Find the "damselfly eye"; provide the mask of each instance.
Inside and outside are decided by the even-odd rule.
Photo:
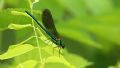
[[[63,43],[61,47],[64,49],[65,47],[65,45]]]

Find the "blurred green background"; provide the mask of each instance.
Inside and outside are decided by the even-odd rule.
[[[40,21],[41,21],[41,17],[40,16],[42,12],[42,10],[46,8],[50,10],[53,16],[53,18],[55,22],[56,27],[61,36],[63,41],[66,46],[62,51],[63,51],[63,55],[68,62],[76,68],[120,68],[120,60],[119,62],[120,56],[120,0],[39,0],[41,1],[35,3],[32,7],[32,9],[34,12],[35,17]],[[33,30],[30,28],[26,28],[18,31],[14,30],[8,29],[8,25],[12,23],[24,25],[25,24],[31,24],[31,20],[29,18],[22,15],[16,15],[11,13],[11,11],[16,11],[23,12],[23,14],[25,10],[31,10],[29,0],[0,0],[0,54],[1,54],[5,53],[8,49],[10,45],[13,45],[19,43],[24,40],[28,38],[29,36],[34,35]],[[19,56],[11,59],[1,60],[0,61],[0,68],[15,68],[18,64],[23,62],[27,59],[37,59],[39,54],[35,54],[36,50],[34,50]],[[44,68],[74,68],[72,67],[66,67],[65,65],[57,63],[47,63]],[[35,47],[36,41],[32,40],[27,43],[33,44]],[[40,41],[42,47],[45,45],[44,42]],[[38,68],[36,67],[38,66],[34,67],[32,68]],[[42,56],[45,53],[43,52]]]

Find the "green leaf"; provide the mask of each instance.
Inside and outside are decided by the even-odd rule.
[[[36,60],[29,60],[27,61],[26,61],[17,65],[15,68],[22,68],[20,67],[25,68],[34,68],[36,66],[37,62]]]
[[[66,60],[65,59],[65,58],[61,56],[62,57],[52,56],[50,58],[49,56],[46,60],[46,63],[61,63],[69,67],[70,68],[75,68],[75,66],[71,64]]]
[[[47,53],[45,54],[49,54],[44,56],[49,56],[47,55],[52,56],[54,55],[60,57],[58,56],[63,56],[63,55],[59,53],[59,49],[60,50],[62,54],[64,52],[57,47],[56,48],[52,47],[50,46],[52,45],[48,45],[42,48],[44,54]]]
[[[29,9],[29,5],[27,0],[3,0],[5,1],[5,5],[9,5],[4,8],[20,8]]]
[[[37,33],[41,36],[39,37],[42,41],[48,45],[52,45],[53,47],[57,47],[57,45],[52,42],[49,38],[51,38],[40,28],[41,29],[36,28]]]
[[[86,59],[80,56],[73,54],[68,53],[67,55],[67,52],[65,56],[64,54],[64,56],[66,60],[77,68],[87,68],[85,67],[95,64],[93,62],[89,61]]]
[[[28,44],[17,44],[19,45],[14,45],[10,46],[7,52],[1,55],[0,56],[0,60],[2,60],[11,58],[21,55],[34,49],[34,47],[32,45]]]
[[[86,3],[89,10],[90,11],[95,14],[97,15],[98,14],[108,13],[108,12],[112,11],[113,5],[110,3],[113,1],[109,0],[86,0]]]
[[[110,66],[107,68],[120,68],[120,62],[116,62],[118,63],[114,66]]]
[[[16,15],[20,15],[29,16],[27,14],[23,12],[15,11],[14,10],[10,12],[12,13],[11,14]]]
[[[0,10],[3,9],[4,4],[4,0],[0,0]]]
[[[39,1],[39,0],[35,0],[34,3],[40,2]]]
[[[79,42],[81,42],[89,45],[99,49],[101,48],[101,44],[97,42],[91,37],[87,31],[86,32],[84,28],[83,27],[82,29],[80,24],[74,24],[73,21],[75,22],[79,22],[79,20],[73,20],[72,22],[72,19],[69,23],[68,25],[68,23],[64,24],[60,24],[56,27],[58,27],[58,30],[63,36],[68,37]],[[63,27],[65,28],[60,28]],[[74,28],[71,28],[72,27]],[[63,30],[64,30],[64,31],[63,32]]]
[[[31,21],[29,17],[25,16],[23,12],[18,12],[20,11],[24,11],[24,9],[8,9],[0,11],[0,17],[1,21],[0,19],[1,25],[0,26],[0,30],[4,30],[8,28],[8,25],[12,23],[17,24],[29,24]],[[13,10],[14,10],[14,11],[13,12]]]
[[[29,5],[32,10],[34,4],[40,1],[38,0],[33,0],[35,1],[31,0],[28,0]]]
[[[73,0],[75,1],[71,0],[60,0],[58,1],[68,9],[66,10],[70,10],[68,11],[74,13],[72,14],[78,17],[84,18],[86,15],[86,5],[84,0]]]
[[[19,30],[27,27],[31,27],[33,25],[29,24],[22,25],[18,24],[11,24],[13,23],[9,24],[8,28],[10,29]]]
[[[54,19],[54,20],[58,19],[56,20],[60,20],[63,14],[64,10],[62,3],[61,5],[59,1],[55,0],[42,0],[34,4],[33,9],[41,10],[45,9],[49,9],[51,12]]]
[[[120,33],[120,32],[119,28],[120,29],[119,24],[117,25],[109,25],[99,24],[95,24],[93,25],[83,25],[83,27],[92,32],[96,35],[103,38],[115,43],[120,44],[119,40],[120,42],[120,35],[119,37]],[[112,35],[112,36],[111,37],[111,35]]]
[[[118,62],[116,66],[116,68],[120,68],[120,62]]]

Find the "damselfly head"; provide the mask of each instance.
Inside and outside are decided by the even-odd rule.
[[[57,39],[56,42],[56,44],[60,46],[60,47],[64,49],[65,45],[63,44],[61,39]]]
[[[64,50],[65,46],[63,43],[61,46]]]

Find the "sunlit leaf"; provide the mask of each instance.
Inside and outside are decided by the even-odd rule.
[[[94,64],[94,62],[89,61],[83,57],[73,54],[68,53],[70,54],[68,55],[66,55],[64,56],[67,61],[72,64],[77,68],[86,68],[86,67]]]
[[[49,39],[50,37],[46,34],[45,33],[42,29],[38,29],[38,27],[36,30],[40,36],[39,38],[43,41],[45,41],[43,42],[49,45],[53,45],[51,46],[56,47],[58,46],[55,44]]]
[[[33,60],[30,60],[26,61],[17,65],[15,68],[34,68],[37,63],[37,61]]]
[[[40,2],[39,1],[39,0],[35,0],[34,3]]]
[[[50,56],[52,57],[48,57],[46,60],[46,63],[61,63],[69,67],[70,68],[75,68],[75,66],[71,64],[62,57]]]
[[[85,1],[87,4],[88,10],[92,12],[94,14],[101,14],[106,13],[112,11],[112,6],[113,6],[110,0],[87,0]]]
[[[86,15],[86,8],[85,1],[83,0],[73,0],[75,1],[71,0],[58,0],[61,1],[59,2],[63,4],[61,5],[63,5],[68,8],[66,9],[73,13],[74,16],[75,14],[75,16],[84,18]]]
[[[26,16],[25,15],[21,15],[21,12],[20,15],[17,11],[17,13],[16,12],[13,14],[14,13],[10,13],[14,10],[15,11],[15,10],[24,11],[24,9],[7,9],[5,10],[1,10],[0,13],[0,19],[1,25],[0,26],[0,30],[4,30],[8,28],[8,25],[12,23],[17,24],[29,24],[31,20],[29,20],[31,19]],[[17,15],[15,14],[19,14]],[[23,14],[24,14],[24,13],[23,12]]]
[[[118,62],[116,66],[116,68],[120,68],[120,62]]]
[[[4,4],[4,0],[0,0],[0,10],[3,8]]]
[[[6,53],[5,51],[5,53],[0,55],[0,60],[2,60],[12,58],[23,54],[34,49],[34,47],[32,45],[28,44],[23,44],[19,45],[14,45],[10,46],[10,47]]]
[[[107,68],[120,68],[120,62],[116,62],[118,63],[114,66],[110,66]]]
[[[22,15],[26,16],[28,15],[24,12],[23,14],[23,12],[15,11],[11,11],[11,14],[16,15]]]
[[[11,24],[7,27],[10,29],[19,30],[27,27],[31,27],[33,25],[29,24],[22,25],[18,24]]]

